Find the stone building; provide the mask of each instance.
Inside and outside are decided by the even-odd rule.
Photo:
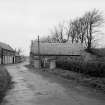
[[[5,43],[0,42],[0,64],[12,64],[22,62],[22,58],[23,60],[22,56],[21,56],[9,45]]]
[[[0,42],[0,64],[10,64],[15,63],[15,52],[11,46],[7,44]]]
[[[38,48],[38,43],[37,41],[33,41],[31,42],[30,57],[30,64],[34,66],[36,68],[48,68],[52,69],[56,68],[56,61],[57,57],[61,56],[65,56],[70,58],[70,57],[74,58],[78,59],[76,58],[81,58],[85,59],[84,53],[85,54],[87,53],[84,50],[84,46],[80,43],[73,43],[70,41],[69,41],[65,43],[51,43],[43,42],[45,43],[41,42],[40,41],[39,46]]]

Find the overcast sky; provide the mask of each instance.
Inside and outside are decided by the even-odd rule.
[[[100,10],[104,12],[102,13],[105,14],[105,0],[0,0],[0,41],[3,42],[10,44],[13,48],[22,48],[24,52],[24,54],[28,54],[29,52],[30,42],[31,40],[36,38],[37,35],[44,36],[49,34],[49,30],[54,28],[53,27],[55,26],[60,22],[68,20],[71,18],[74,18],[78,16],[81,16],[87,11],[95,8]],[[103,45],[105,44],[105,40],[100,41],[104,44]]]

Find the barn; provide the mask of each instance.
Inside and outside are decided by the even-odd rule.
[[[10,64],[15,63],[15,52],[11,46],[7,44],[0,42],[0,64]]]
[[[62,56],[71,57],[71,56],[76,58],[80,57],[84,57],[83,54],[84,50],[84,46],[80,43],[73,43],[70,41],[69,41],[65,43],[56,43],[40,42],[39,45],[37,41],[33,41],[31,42],[30,57],[30,64],[34,66],[36,68],[47,68],[45,67],[52,69],[56,68],[56,61],[57,57]]]

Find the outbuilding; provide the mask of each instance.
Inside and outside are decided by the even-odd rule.
[[[30,64],[34,66],[36,68],[47,68],[52,69],[56,68],[56,61],[57,57],[62,56],[73,57],[77,58],[79,57],[83,57],[82,55],[84,51],[84,46],[80,43],[73,43],[70,41],[69,41],[65,43],[56,43],[40,42],[39,45],[37,41],[33,41],[31,42],[30,57]]]
[[[7,44],[0,42],[0,64],[11,64],[15,63],[15,52],[11,46]]]

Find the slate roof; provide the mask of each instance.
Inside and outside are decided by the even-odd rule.
[[[9,45],[5,43],[1,42],[0,43],[0,48],[2,48],[12,51],[14,51],[12,47]]]
[[[73,45],[70,41],[66,43],[46,43],[48,42],[44,43],[40,42],[40,55],[69,55],[67,56],[72,55],[81,55],[81,54],[84,49],[84,48],[81,43],[73,43]],[[33,43],[31,45],[31,53],[36,54],[34,55],[38,55],[38,42],[37,41],[33,41]]]

